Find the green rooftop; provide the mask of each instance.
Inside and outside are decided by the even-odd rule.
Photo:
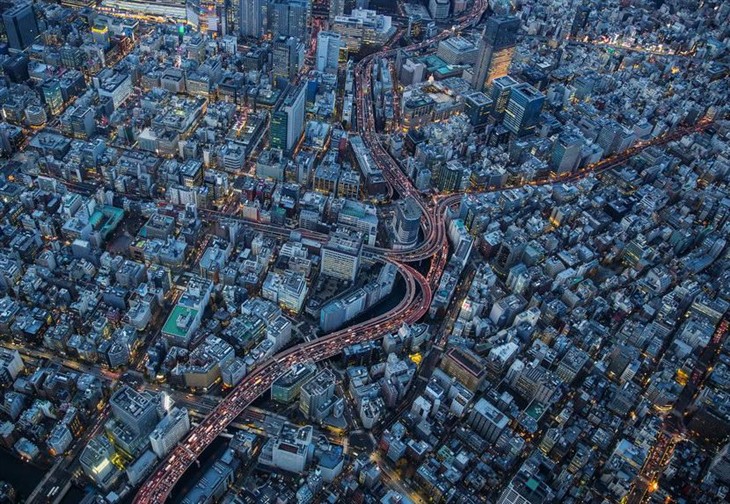
[[[188,331],[178,326],[177,321],[181,316],[189,316],[192,320],[197,316],[198,310],[190,308],[177,304],[173,309],[163,327],[162,332],[177,337],[185,337]]]

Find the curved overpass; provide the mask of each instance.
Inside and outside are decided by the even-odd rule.
[[[380,338],[386,333],[395,331],[404,323],[412,323],[423,317],[430,306],[432,294],[431,287],[423,276],[410,266],[392,262],[399,270],[406,283],[406,294],[396,307],[384,314],[352,327],[329,334],[318,339],[289,348],[264,362],[248,375],[178,444],[139,490],[133,502],[141,504],[161,504],[167,499],[176,483],[215,438],[258,397],[267,391],[275,380],[282,375],[295,363],[324,360],[338,354],[347,346],[356,343]]]

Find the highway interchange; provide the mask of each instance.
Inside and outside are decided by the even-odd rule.
[[[417,202],[422,214],[421,225],[425,239],[411,249],[395,250],[376,247],[366,247],[366,251],[373,257],[396,266],[406,285],[406,294],[396,307],[386,313],[359,324],[286,349],[254,369],[170,452],[136,494],[134,502],[140,504],[160,504],[166,501],[174,487],[186,471],[198,458],[210,443],[256,399],[270,389],[273,382],[296,363],[325,360],[340,353],[344,348],[355,343],[376,339],[396,330],[404,323],[413,323],[424,317],[429,309],[433,291],[437,286],[449,255],[446,227],[447,210],[459,203],[464,193],[434,196],[422,194],[416,190],[381,143],[374,128],[373,112],[370,101],[370,80],[372,65],[377,58],[393,56],[395,50],[387,48],[363,59],[356,65],[355,74],[357,90],[357,129],[385,176],[392,193],[396,191],[401,198],[411,197]],[[640,144],[619,155],[610,157],[576,172],[558,177],[531,181],[508,187],[495,188],[490,191],[503,191],[526,185],[534,186],[569,182],[613,168],[650,146],[663,144],[709,126],[710,121],[704,121],[691,128],[678,129],[668,134]],[[477,23],[487,9],[486,0],[477,0],[471,12],[460,20],[455,30],[446,30],[434,38],[405,48],[414,51],[427,48],[457,31]],[[274,235],[288,236],[291,231],[278,227],[244,221],[248,225]],[[224,208],[224,211],[200,210],[201,214],[214,218],[236,218],[233,211]],[[421,261],[432,257],[426,277],[408,264]],[[328,238],[324,235],[306,230],[297,230],[306,238],[322,242]]]

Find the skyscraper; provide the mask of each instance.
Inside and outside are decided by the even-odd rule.
[[[270,30],[275,36],[280,35],[297,37],[304,41],[307,37],[307,29],[311,12],[309,8],[309,4],[307,0],[274,0],[269,7],[269,22]]]
[[[272,72],[274,81],[278,79],[282,79],[289,82],[295,78],[304,60],[304,45],[298,38],[281,36],[273,42]]]
[[[521,23],[516,16],[500,16],[489,18],[482,37],[479,42],[479,52],[477,62],[474,68],[474,77],[473,86],[478,91],[487,89],[495,78],[507,75],[516,44],[516,36]]]
[[[38,35],[39,31],[34,12],[31,3],[25,4],[17,4],[3,12],[3,20],[10,48],[18,50],[22,50],[30,46]]]
[[[519,84],[516,80],[508,75],[494,79],[491,90],[492,108],[491,117],[498,122],[502,120],[510,98],[511,90]]]
[[[555,141],[552,148],[550,160],[550,168],[557,173],[571,172],[576,169],[580,160],[581,151],[584,144],[582,138],[577,135],[567,132],[562,132]]]
[[[302,84],[290,89],[287,96],[279,109],[272,114],[270,133],[270,143],[272,148],[278,148],[288,152],[295,146],[302,134],[304,127],[305,105],[305,90]]]
[[[512,88],[503,123],[506,129],[518,136],[523,136],[533,132],[539,121],[540,115],[545,98],[543,94],[528,83],[523,83]]]
[[[590,14],[590,8],[584,5],[577,7],[571,26],[570,32],[570,36],[574,37],[585,28],[588,18]]]
[[[338,68],[339,52],[343,44],[341,39],[341,35],[335,32],[323,31],[319,31],[317,38],[316,69],[321,72],[336,73]]]
[[[428,7],[429,11],[434,19],[445,19],[449,16],[450,6],[450,0],[430,0]]]
[[[329,20],[330,24],[333,22],[335,17],[345,14],[345,0],[329,0]]]
[[[240,0],[240,5],[239,9],[240,17],[240,23],[239,23],[241,35],[245,36],[258,38],[262,33],[262,0]]]

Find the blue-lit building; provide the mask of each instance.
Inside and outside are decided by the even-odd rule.
[[[39,31],[34,11],[31,3],[15,5],[3,12],[3,21],[10,49],[22,50],[30,46],[39,34]]]
[[[271,148],[281,149],[286,152],[290,152],[302,136],[304,129],[305,103],[305,89],[303,85],[299,85],[290,89],[280,108],[272,114],[270,129],[270,144]]]
[[[43,98],[50,111],[53,116],[60,114],[63,110],[63,96],[60,83],[58,79],[49,79],[44,82],[41,87]]]
[[[542,93],[532,86],[526,83],[523,83],[511,89],[509,102],[506,109],[503,123],[506,129],[518,136],[523,136],[532,133],[535,129],[539,121],[545,97]]]

